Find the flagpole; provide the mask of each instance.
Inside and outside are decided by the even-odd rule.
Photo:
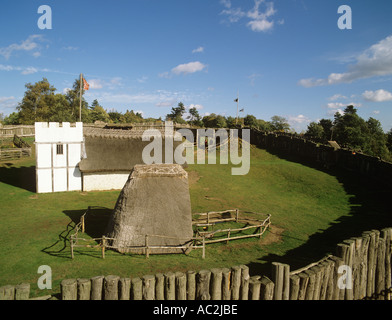
[[[238,119],[238,115],[239,101],[239,91],[237,91],[237,111],[236,124],[237,126]]]
[[[81,114],[82,98],[82,79],[83,75],[81,72],[80,77],[80,99],[79,114],[79,122],[82,122],[81,118]]]

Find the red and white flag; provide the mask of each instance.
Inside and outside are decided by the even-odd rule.
[[[84,78],[83,76],[83,89],[85,90],[89,90],[89,85],[85,79]]]

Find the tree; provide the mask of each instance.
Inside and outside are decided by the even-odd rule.
[[[271,118],[271,124],[272,130],[281,132],[285,132],[289,131],[290,127],[290,126],[288,123],[286,118],[279,116],[276,115]]]
[[[97,99],[96,98],[93,102],[89,113],[90,113],[89,117],[90,121],[94,123],[96,121],[101,121],[106,123],[110,121],[110,117],[102,106],[100,106]]]
[[[63,94],[56,94],[54,97],[53,103],[54,104],[50,106],[50,109],[48,121],[55,122],[72,122],[75,120],[74,119],[71,113],[68,100],[66,98]]]
[[[366,136],[367,126],[365,121],[357,114],[357,110],[352,105],[345,107],[343,116],[338,111],[335,115],[333,131],[334,140],[338,141],[339,144],[348,146],[354,149],[361,149],[365,144],[366,140]]]
[[[179,102],[177,107],[172,107],[171,113],[166,115],[166,120],[172,121],[177,123],[181,123],[182,124],[187,122],[182,118],[184,113],[185,113],[185,107],[183,103],[181,102]]]
[[[380,122],[374,118],[370,117],[366,122],[367,128],[367,138],[363,147],[364,153],[374,156],[378,156],[385,159],[389,152],[387,146],[387,137],[384,133]]]
[[[322,138],[327,141],[331,141],[329,140],[333,139],[333,124],[332,120],[328,119],[322,119],[319,121],[319,125],[321,125],[323,129],[323,136]]]
[[[114,110],[112,110],[108,112],[109,120],[110,122],[115,123],[120,123],[120,121],[122,114],[113,109]]]
[[[122,123],[135,123],[142,122],[143,120],[143,118],[140,113],[136,113],[136,115],[133,110],[129,111],[130,110],[126,110],[126,111],[122,116],[121,114],[120,121]]]
[[[258,127],[258,123],[256,117],[252,115],[246,115],[244,118],[244,125],[248,127],[253,128]]]
[[[257,122],[257,128],[262,131],[272,131],[272,126],[270,122],[260,119],[258,119]]]
[[[324,131],[323,126],[322,127],[319,123],[313,122],[311,122],[308,126],[305,134],[311,137],[317,138],[318,139],[322,139],[324,135]]]
[[[5,117],[4,116],[3,124],[6,125],[15,125],[20,124],[19,117],[20,119],[20,115],[19,112],[14,112],[9,115]]]
[[[192,125],[197,126],[202,126],[201,118],[198,111],[196,107],[193,107],[189,109],[190,117],[189,123]]]
[[[54,93],[56,90],[48,81],[45,77],[44,79],[34,84],[28,83],[24,86],[27,88],[21,103],[20,102],[17,108],[19,112],[19,122],[22,124],[34,124],[34,122],[47,121],[49,120],[51,112],[51,106],[53,106],[55,102],[55,97]]]

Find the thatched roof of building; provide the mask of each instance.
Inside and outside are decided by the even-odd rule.
[[[148,246],[165,246],[169,248],[151,248],[150,253],[175,253],[184,251],[172,247],[190,243],[193,236],[191,206],[187,172],[178,164],[155,164],[153,165],[136,165],[133,170],[119,196],[107,229],[107,237],[116,239],[111,244],[121,252],[129,252],[144,253],[144,247],[146,243],[146,235],[148,235]]]
[[[144,148],[152,142],[142,140],[142,136],[144,131],[137,128],[129,130],[115,129],[108,129],[92,127],[86,127],[84,130],[84,150],[85,158],[79,162],[79,168],[82,173],[103,172],[130,172],[136,164],[143,164],[142,153]],[[159,134],[163,138],[173,138],[173,136],[165,135],[164,129],[154,129],[157,135]],[[181,143],[174,141],[174,149]],[[163,139],[162,149],[164,150],[165,143],[165,139]],[[162,162],[164,162],[164,151]]]

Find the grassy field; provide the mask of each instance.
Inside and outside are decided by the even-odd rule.
[[[290,263],[292,267],[301,267],[333,251],[337,242],[350,237],[360,235],[363,230],[392,226],[388,204],[390,189],[346,172],[333,171],[325,172],[298,162],[275,155],[252,146],[251,153],[251,169],[247,176],[231,176],[231,165],[192,165],[188,167],[192,212],[202,212],[238,208],[245,214],[256,218],[265,217],[256,213],[271,214],[272,226],[261,239],[256,238],[236,241],[229,244],[212,244],[207,247],[205,260],[201,259],[201,250],[194,250],[188,255],[154,255],[147,259],[143,256],[121,254],[108,250],[103,260],[99,250],[78,248],[75,253],[75,260],[71,259],[68,239],[80,217],[89,206],[99,206],[110,209],[114,207],[120,191],[94,192],[77,192],[46,194],[35,194],[35,157],[0,164],[0,286],[29,282],[36,296],[58,293],[60,281],[65,278],[91,277],[99,275],[139,276],[161,272],[195,270],[217,267],[229,267],[240,264],[248,264],[251,274],[268,274],[270,261]],[[36,272],[41,264],[52,267],[53,290],[42,290],[37,289],[37,280],[41,275]],[[108,214],[107,210],[102,213],[101,223],[93,231],[87,227],[87,238],[104,229]]]

